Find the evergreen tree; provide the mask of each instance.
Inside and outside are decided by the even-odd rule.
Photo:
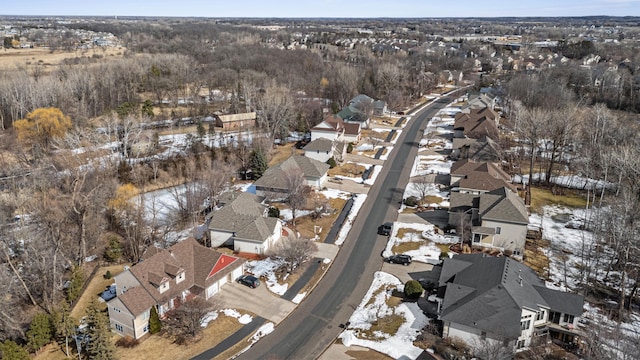
[[[149,320],[149,331],[151,334],[155,334],[161,331],[162,324],[161,323],[157,310],[155,306],[151,307],[151,312]]]
[[[253,173],[254,179],[259,179],[268,168],[268,162],[267,157],[264,151],[260,148],[253,150],[251,154],[251,158],[250,162]]]
[[[108,360],[115,359],[115,348],[111,340],[111,334],[108,316],[98,308],[98,304],[96,300],[92,300],[87,309],[86,318],[88,335],[90,339],[86,349],[90,359],[101,360]]]
[[[206,131],[203,123],[200,119],[197,124],[197,135],[199,142],[203,142],[206,135]]]
[[[71,281],[66,291],[67,299],[71,304],[81,295],[84,284],[84,272],[80,266],[77,266],[73,269]]]
[[[30,360],[30,357],[28,351],[13,341],[7,340],[0,344],[0,354],[2,359],[21,360]]]
[[[32,351],[37,353],[42,347],[50,343],[52,339],[52,327],[51,320],[49,315],[45,313],[39,313],[34,316],[26,335],[28,346]]]
[[[59,343],[64,343],[64,351],[68,358],[70,355],[69,343],[75,333],[75,329],[77,325],[77,321],[70,315],[70,310],[69,305],[65,302],[63,302],[60,307],[54,311],[51,317],[52,324],[54,329],[56,338]]]
[[[152,117],[154,116],[153,107],[153,102],[150,100],[145,100],[145,101],[142,106],[141,113],[143,116]]]

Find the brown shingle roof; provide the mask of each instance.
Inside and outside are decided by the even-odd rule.
[[[332,151],[333,147],[333,141],[330,140],[325,138],[319,138],[317,139],[312,141],[303,148],[303,150],[308,151],[324,151],[322,152],[328,151]]]

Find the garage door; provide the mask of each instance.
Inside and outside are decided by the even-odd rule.
[[[213,296],[218,293],[219,290],[218,285],[216,282],[209,287],[207,289],[207,299]]]

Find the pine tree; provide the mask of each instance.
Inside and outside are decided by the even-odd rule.
[[[72,303],[81,295],[84,284],[84,272],[80,266],[76,266],[73,270],[71,280],[67,289],[66,290],[67,300]]]
[[[253,173],[254,179],[259,179],[268,168],[268,161],[265,152],[259,148],[254,150],[251,154],[251,158],[250,162]]]
[[[70,315],[70,310],[69,305],[65,302],[63,302],[60,307],[53,312],[51,319],[55,332],[55,337],[60,343],[64,343],[64,351],[67,356],[70,356],[69,343],[70,339],[72,339],[75,333],[75,329],[77,325],[77,321]]]
[[[96,301],[92,300],[87,309],[86,318],[88,335],[90,340],[87,346],[87,352],[90,359],[99,360],[108,360],[115,359],[115,348],[111,340],[111,334],[108,316],[104,312],[99,309]]]
[[[45,313],[37,313],[34,317],[26,334],[28,345],[31,350],[37,353],[42,347],[50,343],[52,339],[52,329],[51,320],[49,315]]]
[[[2,359],[21,360],[30,360],[30,357],[28,351],[13,341],[7,340],[0,344],[0,354]]]
[[[155,334],[161,331],[162,324],[159,318],[159,316],[157,310],[155,306],[151,307],[151,312],[149,320],[149,331],[151,334]]]

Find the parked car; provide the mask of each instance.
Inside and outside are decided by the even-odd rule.
[[[410,263],[411,265],[412,260],[411,256],[403,254],[396,254],[398,255],[393,255],[386,258],[385,261],[389,262],[390,263],[401,264],[407,267]]]
[[[379,226],[377,232],[379,235],[390,236],[392,229],[392,223],[387,222]]]
[[[258,287],[260,285],[260,281],[257,277],[250,275],[241,275],[243,276],[239,277],[237,281],[242,284],[249,287],[254,288]]]

